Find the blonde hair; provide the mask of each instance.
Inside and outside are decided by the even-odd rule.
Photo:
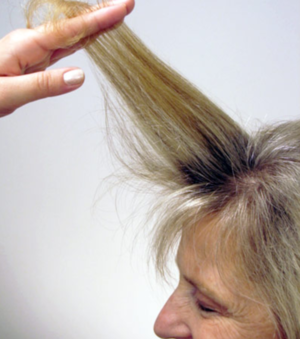
[[[257,290],[270,310],[276,323],[279,338],[300,339],[300,211],[299,207],[300,191],[300,120],[262,128],[257,132],[250,135],[194,86],[151,53],[126,25],[122,25],[116,29],[109,30],[93,41],[84,41],[88,53],[119,95],[119,103],[114,111],[125,144],[121,160],[126,159],[126,166],[138,177],[161,188],[160,192],[164,198],[154,235],[153,245],[156,255],[156,264],[159,271],[164,271],[169,251],[184,229],[197,225],[208,215],[215,215],[218,220],[219,244],[218,251],[223,251],[228,237],[235,240],[236,262],[242,274]],[[32,26],[32,19],[42,6],[46,6],[47,21],[54,22],[58,33],[61,16],[71,17],[91,9],[86,3],[61,0],[30,0],[27,7],[28,28]]]

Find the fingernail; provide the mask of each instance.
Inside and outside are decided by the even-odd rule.
[[[84,79],[84,73],[81,69],[78,69],[74,70],[67,72],[63,75],[64,81],[68,86],[78,85],[82,83],[83,83]]]
[[[128,14],[127,1],[128,0],[115,0],[108,2],[109,6],[116,6],[121,5],[125,6],[127,14]]]

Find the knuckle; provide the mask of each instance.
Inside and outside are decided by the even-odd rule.
[[[67,46],[72,46],[79,42],[84,36],[87,25],[86,20],[82,17],[77,17],[79,18],[75,18],[64,27],[64,45]]]
[[[53,80],[51,74],[51,73],[42,72],[37,75],[37,81],[36,79],[37,85],[37,89],[38,91],[43,93],[48,94],[51,92],[52,88]]]

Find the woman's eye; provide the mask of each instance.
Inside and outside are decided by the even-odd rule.
[[[192,301],[194,305],[202,314],[213,315],[219,314],[219,311],[214,306],[210,306],[210,303],[205,301],[205,298],[203,301],[203,297],[199,296],[198,290],[195,288],[194,288],[191,293],[193,301],[192,299]]]
[[[207,313],[216,313],[217,311],[211,308],[204,305],[199,301],[197,301],[197,305],[200,310]]]

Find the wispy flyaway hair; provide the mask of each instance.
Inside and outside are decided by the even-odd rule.
[[[279,338],[300,339],[300,125],[299,121],[288,122],[274,126],[261,128],[258,132],[249,134],[193,85],[151,53],[126,25],[122,24],[119,28],[110,30],[90,43],[85,41],[87,51],[96,65],[119,95],[119,102],[114,112],[125,146],[126,154],[123,158],[127,166],[137,177],[161,188],[164,198],[155,232],[154,241],[157,269],[163,272],[169,250],[185,229],[201,225],[201,220],[209,215],[215,215],[218,221],[217,231],[220,236],[218,250],[225,253],[229,240],[234,240],[235,261],[242,277],[253,285],[269,309],[277,326]],[[60,35],[61,17],[71,17],[91,9],[86,3],[62,0],[30,0],[26,9],[28,27],[32,27],[38,15],[44,14],[42,21],[50,22]],[[82,37],[75,37],[69,44],[80,41]]]

